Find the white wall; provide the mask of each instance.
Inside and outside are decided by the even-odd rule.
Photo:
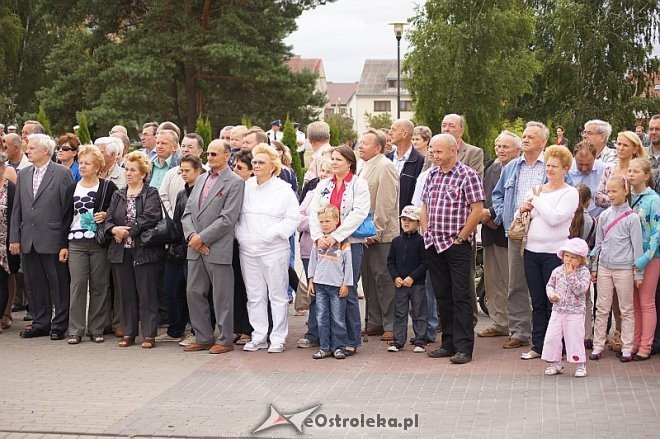
[[[390,100],[391,104],[391,114],[394,121],[397,117],[397,111],[396,113],[397,104],[396,95],[392,97],[384,96],[357,96],[355,100],[354,115],[354,129],[358,135],[358,138],[368,129],[364,114],[366,112],[374,114],[379,114],[374,111],[374,101],[379,101]],[[401,119],[413,119],[414,112],[402,111],[400,115]],[[410,97],[402,95],[400,100],[410,100]]]

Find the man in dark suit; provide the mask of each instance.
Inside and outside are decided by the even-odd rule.
[[[23,259],[26,288],[31,311],[34,317],[32,328],[21,332],[20,337],[29,338],[49,335],[53,341],[63,339],[68,326],[69,300],[69,274],[66,262],[67,257],[66,244],[68,230],[64,230],[63,222],[67,209],[71,208],[66,196],[66,188],[74,182],[69,169],[50,160],[55,148],[55,140],[44,134],[33,134],[28,137],[27,156],[32,165],[19,172],[11,222],[10,243],[10,250],[13,255],[22,254]],[[53,304],[55,308],[55,317],[51,317]]]
[[[389,133],[392,139],[392,144],[397,147],[385,156],[393,162],[398,172],[400,185],[399,194],[399,215],[404,207],[411,204],[418,176],[421,172],[424,165],[425,157],[414,148],[411,141],[413,134],[414,126],[411,121],[403,119],[399,119],[393,122]]]
[[[187,255],[188,262],[187,295],[191,324],[196,334],[196,342],[185,347],[184,351],[190,352],[208,350],[214,354],[226,353],[234,349],[233,342],[234,322],[233,318],[234,306],[234,278],[232,265],[234,230],[243,203],[244,181],[227,167],[231,152],[230,143],[216,139],[209,144],[207,154],[210,171],[199,179],[192,190],[182,218],[184,236],[189,240]],[[208,299],[209,289],[213,287],[213,302],[217,323],[220,333],[214,345],[214,329],[211,324],[211,312]]]

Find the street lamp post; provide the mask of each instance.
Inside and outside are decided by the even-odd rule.
[[[390,23],[394,28],[395,35],[397,42],[397,119],[400,119],[400,114],[401,100],[400,93],[401,89],[400,68],[400,42],[403,32],[403,28],[408,23],[399,21]]]

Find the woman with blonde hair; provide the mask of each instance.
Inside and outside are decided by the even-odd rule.
[[[253,176],[246,183],[242,208],[236,228],[236,237],[239,243],[240,258],[243,276],[247,292],[249,321],[253,328],[252,340],[244,345],[244,351],[255,351],[267,348],[269,353],[284,352],[288,329],[288,301],[287,294],[289,258],[290,254],[289,237],[294,234],[301,219],[298,203],[295,194],[289,190],[289,184],[278,178],[282,168],[279,154],[273,146],[261,143],[252,150]],[[267,343],[268,331],[268,313],[269,299],[273,324],[270,336],[270,347]]]
[[[535,186],[526,196],[517,216],[528,211],[531,219],[524,251],[524,270],[532,305],[532,347],[530,351],[522,354],[521,358],[527,360],[541,357],[545,335],[551,315],[552,305],[546,294],[546,286],[554,269],[561,265],[562,261],[557,254],[568,237],[571,223],[579,202],[578,190],[565,182],[565,177],[572,164],[573,156],[565,146],[553,145],[545,149],[544,156],[547,181],[544,185]]]
[[[165,258],[165,249],[163,245],[146,245],[141,238],[145,231],[154,227],[162,219],[162,209],[158,190],[144,183],[151,170],[151,164],[143,153],[135,151],[127,155],[124,162],[127,186],[115,192],[108,210],[104,230],[111,241],[108,253],[108,259],[116,276],[121,297],[122,315],[121,322],[123,337],[118,343],[119,347],[127,347],[134,344],[140,325],[144,336],[142,348],[154,348],[159,312],[157,286],[159,282],[160,265]]]
[[[597,206],[607,209],[610,205],[610,201],[608,197],[606,187],[607,183],[613,175],[620,175],[627,181],[629,164],[631,160],[638,158],[647,158],[647,153],[636,133],[631,131],[624,131],[617,134],[616,151],[617,161],[613,163],[608,164],[603,173],[597,190],[594,196],[594,201]]]
[[[87,326],[90,339],[96,343],[104,342],[103,331],[107,323],[107,300],[109,293],[110,266],[107,262],[107,248],[99,244],[95,239],[97,228],[102,228],[111,199],[117,188],[113,182],[99,178],[98,174],[105,164],[104,156],[96,146],[84,145],[78,151],[78,167],[81,179],[69,186],[66,195],[69,202],[69,209],[64,228],[69,230],[68,237],[68,251],[60,255],[60,262],[68,262],[71,278],[71,290],[69,310],[68,344],[79,344],[84,334],[86,312],[88,308]],[[89,290],[89,302],[87,299]]]

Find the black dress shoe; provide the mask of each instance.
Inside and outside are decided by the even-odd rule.
[[[61,340],[65,338],[64,333],[59,331],[51,331],[50,335],[50,339],[55,341],[56,340]]]
[[[444,358],[451,357],[455,354],[454,353],[446,349],[441,347],[441,348],[427,352],[427,355],[432,358]]]
[[[32,321],[33,319],[33,318],[32,314],[28,311],[24,317],[23,316],[23,321]]]
[[[450,362],[454,364],[464,364],[468,363],[472,361],[472,356],[468,354],[459,352],[450,358]]]
[[[26,310],[26,306],[20,305],[13,305],[11,309],[12,312],[20,312]]]
[[[19,333],[19,336],[23,338],[31,338],[47,336],[49,335],[49,332],[45,330],[37,328],[33,328],[28,330],[24,330]]]

